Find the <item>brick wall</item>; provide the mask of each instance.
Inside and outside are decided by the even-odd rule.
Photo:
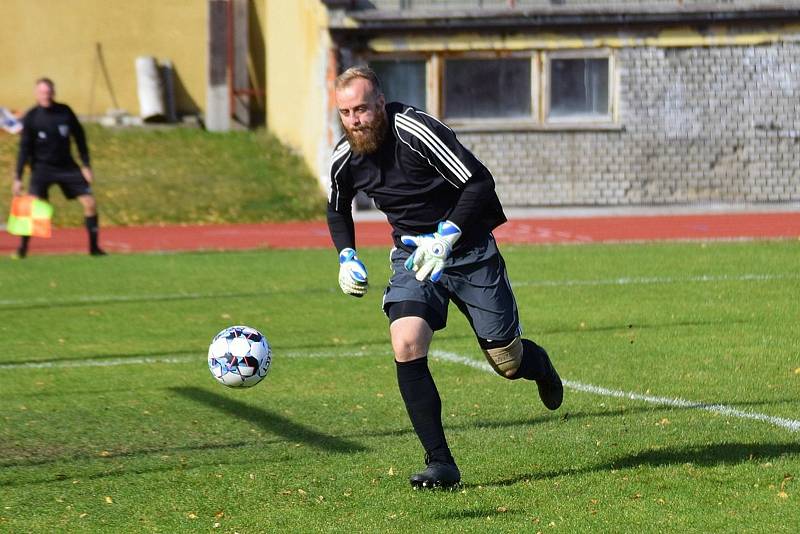
[[[624,131],[459,133],[460,139],[477,154],[492,171],[505,206],[670,204],[693,202],[755,202],[800,201],[800,42],[752,47],[658,48],[629,48],[616,51],[620,82],[619,115]]]

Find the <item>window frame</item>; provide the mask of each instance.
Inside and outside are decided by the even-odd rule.
[[[408,52],[406,53],[373,53],[358,55],[358,59],[361,64],[369,65],[373,62],[378,61],[420,61],[424,62],[425,81],[425,90],[426,112],[438,116],[438,112],[433,114],[431,105],[437,103],[432,100],[433,89],[438,87],[438,83],[434,83],[433,78],[435,74],[431,67],[432,54],[419,52]]]
[[[618,131],[625,129],[620,123],[618,114],[619,90],[618,73],[615,50],[608,48],[582,48],[572,49],[544,50],[540,49],[510,50],[411,52],[374,52],[359,54],[357,59],[365,64],[375,61],[425,61],[425,90],[426,112],[445,121],[451,128],[464,132],[543,131],[607,130]],[[531,62],[531,117],[513,118],[444,118],[445,61],[449,59],[499,59],[529,57]],[[607,58],[609,62],[608,89],[609,98],[607,115],[581,115],[549,118],[550,95],[549,62],[553,59]]]
[[[476,127],[485,126],[494,127],[499,124],[523,126],[531,126],[537,124],[540,113],[540,105],[537,88],[540,80],[539,65],[539,56],[536,50],[524,50],[522,51],[478,51],[462,53],[454,53],[434,54],[438,59],[439,65],[436,78],[438,80],[437,109],[441,118],[453,127],[471,126]],[[502,59],[519,59],[528,58],[530,62],[530,103],[531,111],[529,116],[512,118],[494,117],[479,118],[447,117],[444,113],[446,108],[445,97],[446,84],[445,75],[445,63],[449,60],[479,60]]]
[[[541,52],[542,56],[542,82],[541,89],[542,111],[541,120],[542,124],[557,126],[594,125],[617,125],[616,105],[617,99],[617,90],[615,60],[613,50],[606,48],[597,49],[558,50]],[[607,105],[608,113],[604,115],[586,114],[579,114],[557,117],[550,117],[551,95],[551,60],[556,59],[600,59],[602,58],[608,59],[608,100]]]

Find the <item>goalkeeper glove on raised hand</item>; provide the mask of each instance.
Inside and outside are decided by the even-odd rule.
[[[361,297],[366,293],[368,288],[367,273],[366,266],[357,258],[355,249],[349,248],[345,248],[339,254],[340,271],[339,272],[339,285],[344,293],[350,295],[357,297]]]
[[[431,281],[436,282],[440,279],[447,259],[450,255],[455,242],[461,237],[461,231],[457,225],[449,221],[443,221],[439,223],[437,231],[432,234],[425,234],[417,236],[401,236],[401,242],[410,247],[415,247],[414,251],[405,263],[406,269],[415,271],[417,280],[422,281],[429,276]]]

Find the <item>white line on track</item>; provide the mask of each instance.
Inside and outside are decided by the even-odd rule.
[[[680,277],[625,277],[605,279],[565,280],[526,280],[511,282],[514,287],[532,286],[537,287],[605,286],[610,285],[651,285],[700,282],[764,282],[782,280],[800,280],[800,273],[757,274],[752,273],[735,275],[703,275]],[[105,304],[115,303],[205,299],[243,297],[236,293],[190,292],[183,293],[146,294],[132,295],[86,295],[67,298],[48,298],[38,297],[23,299],[0,299],[0,306],[12,309],[16,306],[37,305],[60,305]],[[272,293],[291,293],[291,291],[272,290],[264,290],[265,295]],[[325,287],[313,291],[325,292]],[[307,292],[310,290],[306,289],[299,292]]]
[[[564,379],[564,387],[577,391],[608,397],[624,398],[656,405],[687,409],[696,409],[730,417],[760,421],[795,432],[800,431],[800,420],[778,417],[756,412],[751,412],[720,404],[705,403],[674,397],[663,397],[618,390]],[[0,369],[73,368],[167,363],[204,362],[206,358],[202,355],[189,355],[184,354],[153,357],[92,359],[65,361],[52,361],[0,364]],[[298,358],[360,357],[372,354],[363,351],[349,352],[342,350],[312,351],[293,350],[280,353],[279,357]],[[460,364],[493,374],[494,372],[488,363],[448,351],[432,350],[431,356],[444,361]]]
[[[746,411],[720,404],[711,404],[677,398],[655,396],[611,389],[569,380],[563,380],[565,388],[601,396],[623,398],[659,405],[678,408],[698,409],[726,416],[760,421],[784,428],[793,432],[800,431],[800,420],[789,419],[755,412]],[[442,360],[469,366],[490,373],[495,374],[489,363],[475,360],[452,352],[433,350],[430,355]]]

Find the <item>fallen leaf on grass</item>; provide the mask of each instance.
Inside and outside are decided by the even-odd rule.
[[[104,450],[97,453],[102,457],[108,457],[112,456],[112,453],[106,450]]]
[[[187,518],[191,519],[195,519],[197,518],[197,514],[193,512],[190,512],[187,514]]]
[[[504,506],[500,506],[495,510],[500,513],[504,513],[508,511],[508,508]]]
[[[307,492],[302,489],[298,489],[297,491],[299,495],[303,496],[307,495]]]
[[[112,497],[108,496],[107,495],[104,499],[107,504],[113,504],[113,500]]]
[[[224,517],[224,511],[221,510],[216,513],[215,514],[215,518],[219,519],[220,518]]]
[[[396,473],[395,472],[393,468],[394,467],[390,467],[390,469],[388,471],[388,475],[391,476],[395,476]]]
[[[79,516],[79,518],[84,518],[88,516],[88,514],[86,513],[81,513]]]

